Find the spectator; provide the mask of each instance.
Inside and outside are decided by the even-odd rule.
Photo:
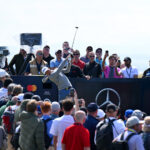
[[[23,111],[20,116],[21,123],[20,134],[19,140],[19,144],[22,150],[45,150],[44,141],[44,125],[42,121],[42,120],[37,117],[37,102],[35,100],[31,100],[31,101],[27,103],[27,112]]]
[[[132,116],[136,116],[139,120],[143,120],[144,118],[143,117],[144,115],[142,111],[137,109],[138,110],[134,110],[132,114]]]
[[[98,109],[97,113],[97,117],[96,118],[100,121],[104,120],[105,116],[105,112],[101,109]]]
[[[51,103],[49,102],[43,102],[43,104],[41,106],[41,110],[43,115],[41,119],[42,119],[44,123],[44,128],[45,126],[44,130],[44,134],[45,138],[44,137],[45,141],[45,148],[48,150],[53,150],[52,143],[53,145],[52,141],[53,137],[51,133],[50,135],[50,131],[52,123],[52,119],[50,118],[51,110]]]
[[[24,63],[26,56],[26,51],[24,49],[20,49],[20,50],[19,54],[17,54],[14,56],[9,64],[10,72],[11,70],[12,75],[18,75],[20,70],[21,70],[22,67]],[[14,64],[15,66],[16,69],[13,68]],[[21,71],[24,71],[20,73],[22,73],[25,71],[23,70]]]
[[[145,116],[144,123],[142,130],[143,130],[142,137],[144,144],[144,146],[145,150],[150,150],[150,116],[147,116],[146,118]]]
[[[96,119],[97,115],[98,108],[97,104],[93,103],[91,103],[87,106],[88,114],[86,120],[84,124],[84,127],[88,129],[90,134],[90,144],[91,150],[96,150],[96,145],[94,143],[94,139],[96,127],[97,123],[98,125],[99,120]]]
[[[92,46],[88,46],[86,50],[86,55],[80,58],[80,60],[81,60],[86,63],[90,62],[89,61],[89,53],[93,51],[93,47]]]
[[[44,45],[43,52],[43,59],[46,63],[47,61],[48,66],[50,66],[50,61],[55,58],[52,56],[51,56],[50,52],[50,48],[47,44],[45,47]]]
[[[6,150],[7,148],[7,137],[4,129],[1,125],[0,128],[0,150]]]
[[[39,49],[36,53],[36,58],[34,60],[30,61],[28,65],[27,66],[25,75],[43,75],[41,71],[41,69],[45,66],[47,66],[47,61],[46,63],[43,59],[43,52],[40,50]]]
[[[100,65],[96,63],[94,59],[95,59],[95,55],[94,52],[90,52],[89,55],[89,62],[87,63],[86,64],[83,70],[83,71],[85,75],[90,77],[91,78],[101,78],[102,70],[101,71],[101,66]]]
[[[125,59],[124,57],[125,67],[126,68],[121,69],[120,73],[123,77],[124,78],[138,78],[138,72],[137,68],[131,66],[131,58],[127,57]]]
[[[43,74],[47,75],[41,80],[44,82],[45,82],[49,79],[55,83],[57,85],[59,94],[58,97],[59,95],[59,101],[63,100],[64,99],[68,96],[69,96],[70,90],[72,86],[71,82],[69,80],[64,73],[68,73],[69,72],[71,67],[71,63],[69,59],[70,59],[70,54],[61,64],[58,69],[52,70],[48,69],[50,68],[44,67],[42,70]],[[64,68],[66,64],[67,61],[68,63],[67,68],[64,69]]]
[[[127,129],[124,133],[123,131],[123,140],[124,140],[130,135],[134,133],[134,134],[128,141],[129,150],[144,150],[143,142],[141,137],[142,136],[138,135],[138,133],[140,129],[139,120],[136,116],[134,116],[130,117],[127,121],[127,125],[126,123]],[[122,134],[120,134],[115,140],[119,141],[121,138]]]
[[[17,85],[15,85],[13,91],[13,96],[17,96],[21,93],[23,93],[23,87],[19,84]]]
[[[62,50],[58,50],[55,52],[56,58],[57,59],[55,59],[50,62],[50,69],[53,70],[56,68],[58,68],[61,63],[62,63],[64,59],[62,57]]]
[[[5,80],[9,75],[5,70],[0,68],[0,82],[1,80],[3,84]]]
[[[41,97],[38,95],[33,95],[31,99],[33,99],[37,101],[41,101]]]
[[[79,50],[75,50],[73,53],[73,57],[74,55],[73,60],[73,65],[74,65],[78,66],[82,71],[83,69],[85,65],[85,64],[82,60],[78,59],[80,58],[80,54]]]
[[[95,59],[96,63],[100,64],[101,68],[102,66],[102,48],[97,48],[96,51],[96,58]]]
[[[0,89],[0,99],[4,99],[8,97],[8,86],[14,81],[12,79],[9,78],[5,79],[2,89],[1,87]]]
[[[74,120],[72,116],[71,115],[73,108],[73,104],[72,100],[68,99],[64,99],[66,100],[63,100],[62,105],[64,113],[65,114],[61,117],[54,120],[53,121],[52,126],[50,132],[53,136],[54,148],[55,150],[59,150],[63,149],[61,147],[61,142],[64,132],[66,128],[74,123]]]
[[[63,50],[63,58],[65,58],[70,54],[68,53],[73,52],[73,49],[70,48],[69,43],[70,42],[65,41],[62,46]]]
[[[86,117],[85,112],[81,111],[77,111],[75,114],[75,123],[67,128],[66,129],[63,136],[62,141],[62,150],[90,150],[90,137],[89,132],[86,128],[85,129],[83,125],[86,119]]]
[[[150,68],[149,68],[145,70],[143,74],[143,77],[141,78],[150,78]],[[149,67],[150,65],[150,60],[149,62]]]
[[[131,109],[127,109],[125,112],[125,117],[124,115],[125,121],[125,125],[127,120],[127,119],[131,117],[133,112],[133,110]]]
[[[51,119],[53,120],[59,117],[60,108],[60,104],[57,102],[52,102],[51,109],[52,110],[50,116]]]
[[[106,66],[105,64],[106,58],[107,58],[109,54],[106,52],[104,58],[103,62],[102,63],[102,69],[104,72],[105,78],[120,78],[121,76],[117,74],[120,70],[119,68],[115,68],[117,67],[115,66],[116,64],[116,60],[115,56],[111,55],[109,58],[109,66]]]

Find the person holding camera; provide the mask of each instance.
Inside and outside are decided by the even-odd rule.
[[[42,70],[43,74],[46,75],[42,80],[43,84],[44,83],[49,79],[57,85],[58,89],[59,97],[59,101],[60,101],[64,99],[68,96],[69,96],[70,90],[72,88],[72,84],[71,83],[65,74],[66,73],[70,72],[71,64],[71,57],[69,54],[66,59],[61,63],[59,67],[53,70],[52,70],[47,67],[43,67]],[[67,62],[67,66],[68,67],[64,68],[66,65]]]
[[[102,64],[102,69],[104,73],[106,79],[107,78],[120,78],[123,76],[118,76],[117,73],[118,72],[121,70],[119,68],[116,68],[117,62],[116,57],[113,55],[110,56],[109,55],[109,53],[110,52],[106,51],[105,54]],[[109,65],[110,66],[106,66],[105,63],[106,59],[108,56],[109,56]],[[117,69],[117,71],[115,70]]]
[[[73,52],[73,49],[70,48],[69,43],[70,42],[65,41],[62,46],[63,50],[63,58],[65,58],[71,53],[69,52]]]

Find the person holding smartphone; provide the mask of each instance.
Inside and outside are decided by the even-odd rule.
[[[116,68],[116,61],[116,59],[114,55],[108,56],[110,55],[109,54],[108,49],[105,53],[104,59],[102,63],[102,69],[104,73],[106,79],[107,78],[122,78],[122,76],[118,76],[116,72],[116,70],[117,69],[118,73],[120,70],[119,68]],[[106,58],[109,56],[109,66],[106,66],[105,64]]]
[[[68,96],[69,96],[70,92],[71,87],[72,89],[72,85],[71,83],[65,74],[65,73],[69,73],[70,72],[71,64],[71,55],[69,54],[65,60],[61,63],[59,67],[53,70],[52,70],[47,67],[42,68],[42,71],[44,75],[46,75],[42,80],[43,84],[44,83],[49,79],[57,85],[58,89],[59,97],[59,101],[63,100],[64,99]],[[64,68],[66,65],[67,62],[67,66],[68,67]]]

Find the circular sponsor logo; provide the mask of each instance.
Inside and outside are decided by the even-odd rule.
[[[32,92],[33,92],[37,91],[37,86],[35,85],[28,85],[27,87],[27,91]]]

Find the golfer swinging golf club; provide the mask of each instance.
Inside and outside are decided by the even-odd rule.
[[[59,67],[53,70],[51,70],[47,67],[43,67],[42,69],[42,73],[46,76],[42,79],[43,84],[44,83],[49,79],[57,85],[59,94],[59,101],[63,100],[64,99],[68,96],[69,96],[70,92],[70,90],[72,87],[72,85],[67,77],[64,73],[68,73],[70,72],[71,64],[71,55],[68,55],[66,59],[61,63]],[[67,63],[67,67],[65,68],[64,68],[66,65]]]

